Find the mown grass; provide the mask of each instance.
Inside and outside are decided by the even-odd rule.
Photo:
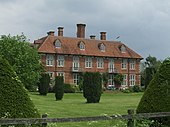
[[[50,93],[46,96],[41,96],[37,94],[39,93],[30,93],[31,98],[41,114],[47,113],[49,118],[50,117],[56,118],[59,117],[71,117],[92,116],[97,116],[107,114],[107,115],[120,114],[127,114],[127,110],[130,109],[135,109],[137,106],[143,93],[104,93],[101,98],[100,103],[91,104],[87,104],[85,99],[81,93],[65,94],[64,93],[64,97],[62,101],[56,101],[53,93]],[[109,127],[114,126],[109,124],[113,124],[113,121],[99,121],[97,122],[88,122],[72,123],[68,123],[50,124],[50,126],[71,127],[84,127],[89,126],[93,127],[94,126],[101,127],[105,127],[105,126]]]

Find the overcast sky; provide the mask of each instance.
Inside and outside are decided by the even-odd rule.
[[[101,31],[107,31],[107,40],[116,40],[117,35],[121,37],[117,40],[122,42],[145,58],[149,55],[154,56],[162,60],[170,56],[170,0],[0,0],[0,35],[8,34],[15,35],[23,33],[29,38],[31,42],[46,35],[49,30],[53,30],[57,31],[58,26],[64,26],[64,36],[72,37],[76,37],[76,24],[81,23],[86,23],[86,38],[93,34],[98,39]]]

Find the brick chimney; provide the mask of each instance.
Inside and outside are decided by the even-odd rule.
[[[64,27],[58,27],[58,36],[63,36],[63,31]]]
[[[51,31],[47,32],[48,37],[49,35],[54,36],[55,31],[54,33],[54,31]]]
[[[102,40],[106,40],[106,32],[100,32],[100,39]]]
[[[80,38],[85,38],[85,28],[86,24],[77,24],[77,37]]]
[[[95,39],[96,36],[95,35],[91,35],[90,38],[91,39]]]

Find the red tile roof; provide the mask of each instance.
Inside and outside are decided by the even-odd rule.
[[[119,58],[135,58],[142,59],[142,57],[131,49],[127,47],[127,46],[120,42],[115,41],[99,40],[90,39],[80,38],[75,38],[59,36],[48,36],[41,39],[34,41],[34,44],[40,44],[39,49],[38,47],[38,52],[43,53],[48,53],[67,54],[78,55],[97,56],[114,57]],[[55,48],[55,46],[54,44],[57,39],[60,40],[61,44],[61,48]],[[78,46],[80,41],[84,42],[85,46],[85,50],[80,50],[79,46]],[[102,52],[98,47],[100,43],[103,43],[105,46],[105,52]],[[126,49],[126,52],[124,53],[123,54],[120,50],[120,48],[123,44],[124,45]]]

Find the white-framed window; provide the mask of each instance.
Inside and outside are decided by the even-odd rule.
[[[101,42],[99,49],[103,52],[105,52],[105,45],[102,43]]]
[[[80,42],[79,46],[80,50],[85,50],[85,46],[83,42]]]
[[[64,67],[64,55],[58,55],[57,58],[57,66],[60,67]]]
[[[46,66],[53,66],[54,64],[54,55],[48,54],[46,56]]]
[[[78,85],[79,81],[79,74],[75,73],[73,75],[73,84],[74,84]]]
[[[130,86],[134,86],[136,81],[135,74],[131,74],[130,77],[129,82],[130,80]]]
[[[72,68],[73,66],[73,71],[79,71],[79,65],[80,67],[79,60],[79,56],[73,56],[73,64]]]
[[[108,85],[114,85],[114,75],[113,74],[109,74],[108,77]]]
[[[88,68],[92,68],[92,57],[85,57],[85,67]]]
[[[127,59],[122,59],[121,63],[121,67],[122,69],[126,69],[127,67]]]
[[[131,70],[135,70],[135,60],[130,60],[130,68]]]
[[[123,74],[123,80],[122,85],[127,86],[127,80],[128,82],[127,78],[127,74]]]
[[[57,72],[57,76],[63,76],[63,80],[65,81],[65,73],[63,72]]]
[[[109,72],[114,72],[114,59],[113,58],[109,58],[109,62],[108,66]]]
[[[55,43],[55,48],[61,48],[61,42],[58,40],[56,40]]]
[[[123,44],[120,48],[121,53],[126,53],[126,48]]]
[[[47,72],[49,75],[51,80],[54,79],[54,72]]]
[[[103,58],[97,58],[97,68],[103,68],[104,67],[104,63]]]

